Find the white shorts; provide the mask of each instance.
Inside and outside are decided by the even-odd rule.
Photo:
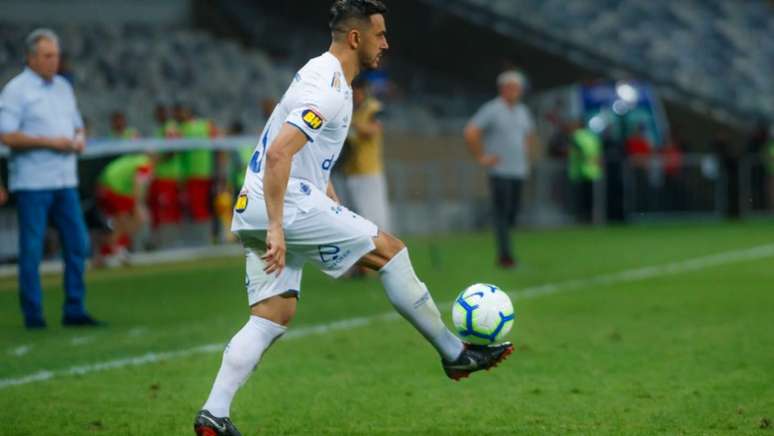
[[[279,275],[263,273],[264,263],[261,257],[265,252],[265,240],[268,221],[264,198],[247,192],[247,203],[235,210],[231,229],[242,241],[246,254],[246,283],[249,305],[253,305],[268,298],[288,292],[294,292],[299,296],[303,265],[309,261],[327,274],[337,279],[366,254],[374,250],[375,246],[373,239],[379,233],[376,225],[335,202],[310,184],[292,178],[287,187],[293,202],[286,201],[283,225],[286,245],[286,266]]]

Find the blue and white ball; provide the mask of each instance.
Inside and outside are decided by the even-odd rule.
[[[459,294],[452,307],[452,319],[457,332],[463,340],[473,343],[486,345],[500,342],[511,329],[515,318],[512,302],[506,293],[496,286],[489,284],[482,284],[478,283],[470,286]]]

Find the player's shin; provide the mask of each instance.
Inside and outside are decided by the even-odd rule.
[[[387,263],[380,271],[380,277],[388,298],[400,314],[415,326],[423,336],[431,342],[445,360],[455,360],[463,350],[463,345],[460,339],[447,329],[442,320],[439,312],[425,284],[420,281],[416,275],[411,264],[407,249],[405,247]]]
[[[247,379],[258,363],[266,349],[286,331],[286,327],[257,316],[252,316],[239,332],[231,339],[224,352],[221,366],[208,399],[203,408],[217,417],[229,417],[231,403],[236,392]]]

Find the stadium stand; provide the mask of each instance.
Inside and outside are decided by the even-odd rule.
[[[530,38],[529,33],[538,33],[534,41],[550,49],[563,51],[577,63],[594,62],[593,58],[602,58],[610,75],[616,76],[616,68],[635,73],[661,85],[663,94],[679,92],[693,97],[702,104],[727,108],[732,114],[746,118],[774,115],[774,40],[770,36],[774,31],[774,17],[770,12],[770,5],[762,1],[730,2],[719,0],[689,0],[677,2],[652,2],[637,0],[599,0],[579,2],[567,2],[560,0],[466,0],[446,1],[424,0],[438,7],[446,8],[474,20],[488,20],[489,24],[516,39]],[[483,15],[472,13],[475,9],[489,13]]]

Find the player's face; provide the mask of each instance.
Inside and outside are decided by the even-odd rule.
[[[45,79],[50,80],[55,76],[59,68],[60,54],[58,44],[53,40],[46,38],[42,38],[37,42],[37,46],[35,52],[28,56],[28,63],[30,68]]]
[[[362,36],[362,41],[358,48],[361,66],[366,69],[374,69],[378,68],[384,52],[389,48],[386,37],[386,25],[383,15],[379,14],[370,15],[370,26],[360,33]]]

